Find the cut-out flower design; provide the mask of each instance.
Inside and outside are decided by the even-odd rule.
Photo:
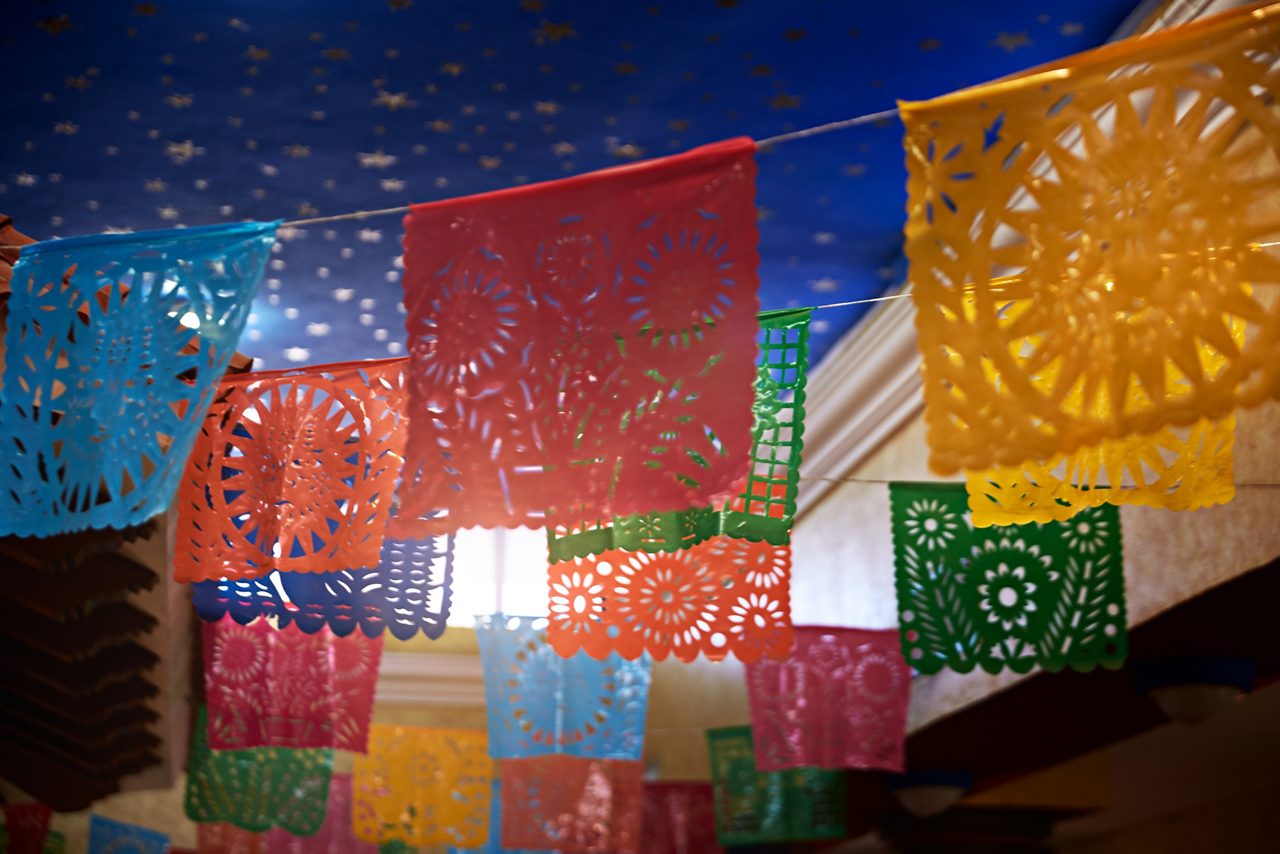
[[[1082,511],[1063,524],[1063,538],[1068,548],[1083,555],[1094,555],[1105,549],[1111,541],[1112,535],[1109,522],[1098,508],[1090,508]]]
[[[1024,540],[1007,537],[987,540],[973,549],[969,573],[973,576],[978,596],[978,606],[989,624],[998,624],[1007,632],[1016,627],[1026,629],[1030,621],[1035,619],[1038,611],[1039,573],[1048,569],[1051,559],[1047,556],[1042,556],[1038,545],[1028,546]]]
[[[577,631],[587,630],[591,624],[597,621],[603,611],[603,601],[604,585],[598,581],[592,573],[575,571],[561,576],[559,580],[552,580],[549,610],[551,619],[560,623],[570,630]]]
[[[922,498],[911,503],[906,510],[902,525],[907,534],[920,548],[931,551],[943,550],[955,539],[960,528],[960,518],[938,499]]]
[[[250,628],[237,625],[226,625],[218,635],[213,651],[213,668],[222,682],[237,686],[243,686],[257,681],[263,676],[267,660],[266,646],[261,634]]]
[[[727,616],[730,633],[736,637],[741,638],[769,628],[786,626],[787,620],[787,612],[780,601],[765,593],[751,593],[740,598],[731,608]]]

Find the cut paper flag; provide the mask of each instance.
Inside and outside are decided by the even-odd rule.
[[[758,315],[758,343],[760,354],[754,395],[751,461],[746,480],[739,485],[731,499],[719,507],[700,507],[664,513],[650,513],[548,528],[549,560],[553,563],[613,550],[659,552],[687,548],[719,534],[787,546],[795,513],[804,424],[805,389],[808,369],[810,308],[764,312]]]
[[[600,659],[615,653],[631,660],[645,653],[660,661],[671,655],[690,662],[701,653],[710,660],[720,660],[731,654],[746,663],[765,657],[786,658],[792,646],[790,607],[791,547],[720,536],[688,548],[664,553],[614,551],[558,563],[550,568],[548,641],[565,658],[581,651]]]
[[[170,837],[164,833],[136,825],[118,821],[100,815],[92,814],[89,823],[89,854],[168,854],[170,847]]]
[[[184,799],[185,814],[193,821],[200,823],[228,823],[244,830],[261,832],[278,826],[300,837],[317,833],[325,821],[333,757],[332,750],[271,748],[211,751],[207,738],[208,714],[202,705],[197,712]]]
[[[358,629],[369,637],[381,636],[385,630],[399,640],[407,640],[420,633],[433,640],[443,635],[450,610],[454,540],[452,534],[402,539],[383,537],[378,568],[320,573],[273,572],[263,578],[196,582],[192,586],[192,600],[198,615],[206,621],[217,621],[229,614],[237,623],[248,624],[261,616],[273,617],[281,628],[291,625],[311,634],[326,629],[343,638]]]
[[[7,843],[6,850],[15,854],[42,854],[52,819],[52,809],[45,804],[33,801],[12,804],[6,803],[3,808],[5,819],[3,829],[7,835]]]
[[[723,854],[716,835],[713,787],[707,782],[645,782],[643,796],[643,823],[641,851],[645,854]]]
[[[273,828],[263,835],[265,844],[262,850],[267,854],[376,854],[378,846],[355,838],[352,820],[352,777],[347,774],[334,774],[331,779],[328,804],[324,824],[316,834],[309,836],[296,836],[280,828]]]
[[[12,277],[0,411],[0,535],[47,536],[88,528],[126,528],[143,522],[169,507],[201,422],[239,339],[269,255],[277,224],[248,223],[166,231],[90,236],[38,243],[24,247]]]
[[[197,851],[201,854],[262,854],[265,850],[265,834],[248,831],[227,823],[197,823]]]
[[[548,755],[501,761],[502,793],[502,845],[507,848],[553,849],[559,852],[638,852],[643,806],[643,766],[640,762]]]
[[[468,848],[447,847],[448,854],[554,854],[549,851],[537,851],[530,849],[516,849],[504,848],[501,843],[501,776],[495,776],[493,781],[490,802],[490,815],[488,841],[483,846]]]
[[[753,142],[737,138],[669,157],[557,181],[413,207],[405,221],[404,300],[411,362],[409,443],[400,497],[406,519],[430,519],[415,526],[419,532],[451,532],[464,527],[529,527],[713,505],[730,496],[746,472],[750,435],[758,274]]]
[[[869,769],[902,772],[911,675],[900,651],[897,630],[870,630],[796,625],[794,650],[786,661],[764,661],[747,665],[746,678],[757,767],[761,772],[803,767]]]
[[[931,468],[942,474],[1044,461],[1112,439],[1154,434],[1280,397],[1280,248],[1263,245],[1280,239],[1273,201],[1280,170],[1280,82],[1269,60],[1280,37],[1280,6],[1240,8],[1197,22],[1116,43],[994,83],[921,103],[903,103],[909,198],[906,240],[921,352]]]
[[[359,632],[340,638],[325,630],[310,635],[292,627],[277,628],[264,618],[245,626],[225,617],[220,622],[203,624],[204,685],[209,718],[208,736],[211,749],[220,750],[256,747],[332,748],[364,753],[366,748],[382,651],[382,636],[371,638]]]
[[[405,434],[404,404],[405,358],[318,366],[295,370],[243,374],[223,381],[219,397],[205,418],[181,486],[174,563],[176,581],[262,578],[271,571],[329,572],[377,567],[402,459]]]
[[[651,665],[647,656],[630,662],[615,654],[599,661],[582,653],[564,659],[547,643],[545,619],[497,614],[476,617],[476,631],[484,673],[490,754],[495,760],[553,754],[636,760],[642,759]]]
[[[794,516],[802,443],[810,309],[762,313],[759,318],[760,359],[755,397],[750,471],[731,500],[717,508],[695,508],[676,513],[652,513],[549,530],[549,640],[560,655],[569,656],[581,649],[597,659],[615,651],[629,659],[645,652],[660,660],[671,654],[687,662],[701,653],[714,660],[732,654],[744,661],[785,657],[791,646],[790,613],[790,530]]]
[[[974,527],[1068,520],[1083,508],[1105,504],[1151,506],[1179,512],[1230,502],[1235,496],[1233,444],[1236,420],[1234,414],[1218,421],[1202,419],[1187,428],[1166,427],[1153,436],[1137,436],[1111,440],[1039,463],[1029,462],[1013,468],[966,473],[966,486]]]
[[[1008,669],[1022,674],[1037,666],[1053,672],[1068,667],[1088,671],[1099,665],[1118,668],[1126,658],[1127,642],[1123,551],[1119,510],[1111,505],[1084,509],[1068,521],[975,529],[968,522],[966,493],[963,484],[895,483],[889,485],[901,646],[908,665],[921,672],[933,674],[944,667],[963,673],[978,667],[993,674]]]
[[[485,732],[470,730],[416,728],[375,724],[371,727],[368,754],[354,756],[352,821],[357,839],[374,843],[398,842],[419,847],[439,844],[474,848],[487,842],[490,807],[489,801],[494,768],[487,749]]]
[[[716,832],[721,845],[728,847],[793,841],[838,838],[846,835],[844,772],[808,768],[769,772],[757,772],[751,727],[731,727],[707,730],[715,808]]]
[[[65,835],[57,831],[50,831],[45,838],[42,854],[66,854],[67,850],[67,844]]]

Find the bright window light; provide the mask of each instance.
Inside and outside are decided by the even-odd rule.
[[[496,610],[515,615],[547,616],[547,551],[545,531],[524,529],[491,530],[474,528],[461,531],[456,536],[453,570],[453,596],[448,626],[473,626],[475,615],[492,613]],[[501,596],[495,594],[501,578]]]

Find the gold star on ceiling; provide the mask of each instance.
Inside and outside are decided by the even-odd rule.
[[[623,62],[617,63],[614,66],[615,73],[626,76],[635,75],[638,71],[638,66],[634,63],[627,61]]]
[[[1029,46],[1033,43],[1026,31],[1022,31],[1015,33],[999,32],[997,37],[990,44],[999,47],[1007,52],[1012,52],[1020,48]]]
[[[133,11],[134,15],[145,16],[155,16],[159,8],[153,3],[145,2],[135,4]]]
[[[567,38],[576,38],[578,34],[575,29],[572,22],[555,22],[543,20],[536,36],[555,43]]]

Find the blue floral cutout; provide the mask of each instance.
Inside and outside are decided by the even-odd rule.
[[[458,848],[450,846],[445,849],[450,854],[553,854],[553,852],[528,849],[510,849],[502,847],[501,842],[502,815],[501,808],[501,779],[496,775],[492,782],[492,787],[488,841],[484,846],[471,848]]]
[[[140,826],[118,821],[94,814],[90,816],[89,835],[89,854],[167,854],[170,847],[170,837],[166,834]]]
[[[171,501],[198,430],[240,336],[275,239],[277,223],[246,223],[121,235],[99,235],[52,241],[25,246],[12,278],[3,387],[0,398],[0,533],[45,536],[92,527],[128,527],[164,511]]]
[[[293,622],[304,632],[315,633],[326,626],[337,636],[348,636],[356,627],[372,638],[386,630],[400,640],[408,640],[420,631],[431,640],[442,636],[450,609],[454,537],[450,535],[412,539],[384,538],[379,568],[320,573],[271,572],[265,577],[251,580],[194,582],[192,586],[193,605],[202,619],[215,622],[227,614],[242,625],[262,616],[275,616],[283,627]]]
[[[485,678],[490,756],[501,759],[557,754],[607,759],[640,760],[643,752],[644,729],[652,665],[647,655],[630,662],[615,653],[599,661],[582,652],[564,659],[547,643],[545,619],[497,614],[477,617],[477,634]]]

